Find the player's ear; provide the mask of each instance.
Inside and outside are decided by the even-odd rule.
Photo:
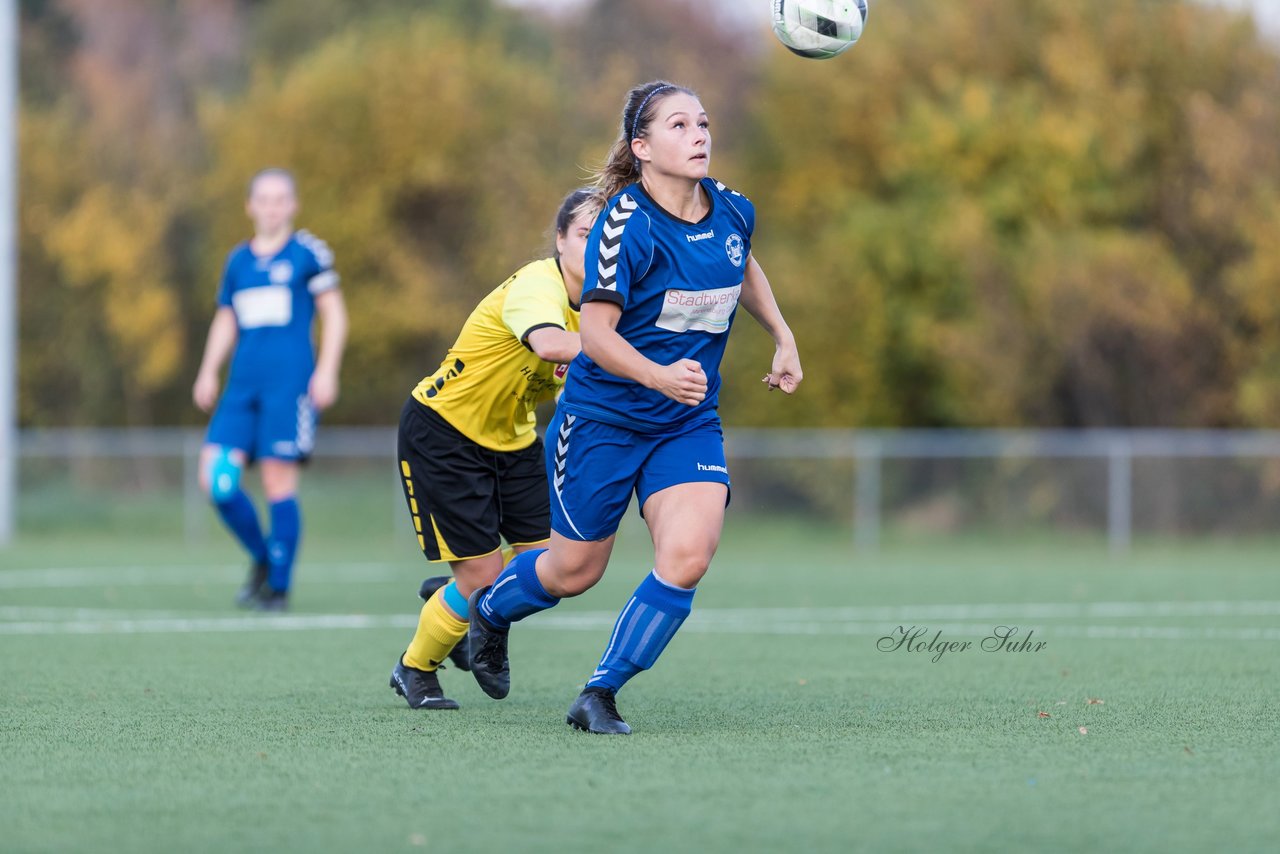
[[[641,137],[637,137],[631,141],[631,149],[634,156],[642,162],[651,162],[651,157],[650,148],[647,139]]]

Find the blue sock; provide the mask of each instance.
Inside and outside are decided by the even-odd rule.
[[[442,596],[445,605],[464,621],[469,619],[469,606],[467,597],[463,596],[458,589],[455,581],[451,581],[442,589]]]
[[[214,505],[225,524],[240,542],[256,563],[264,562],[267,557],[267,545],[261,528],[257,510],[251,498],[242,490],[238,489]]]
[[[499,629],[508,629],[512,623],[538,612],[554,607],[560,600],[547,592],[537,577],[535,569],[537,557],[547,549],[538,549],[518,554],[497,578],[489,591],[479,602],[477,607],[484,620]]]
[[[675,587],[661,580],[654,571],[644,578],[619,616],[608,646],[587,687],[605,688],[616,692],[635,674],[652,666],[691,611],[695,590]]]
[[[293,566],[301,533],[301,517],[299,505],[295,496],[290,497],[270,504],[271,530],[269,544],[269,568],[268,583],[272,590],[279,592],[287,592],[290,585]]]

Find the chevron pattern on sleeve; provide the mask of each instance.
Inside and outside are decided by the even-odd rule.
[[[617,267],[621,246],[622,237],[627,223],[637,208],[636,202],[628,195],[622,195],[609,213],[602,232],[599,246],[598,271],[599,276],[597,287],[606,290],[616,290],[617,282]]]
[[[327,270],[333,267],[334,261],[333,253],[327,243],[307,230],[303,229],[296,232],[295,237],[299,243],[311,252],[322,270]]]
[[[715,185],[719,191],[742,197],[743,194],[735,190],[728,187],[723,183],[717,180],[716,179]]]

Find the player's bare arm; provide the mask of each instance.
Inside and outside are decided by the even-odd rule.
[[[748,258],[740,300],[741,305],[765,330],[775,341],[775,352],[770,372],[763,380],[770,390],[778,388],[788,394],[794,393],[803,379],[803,375],[795,339],[780,310],[763,269],[753,255]]]
[[[581,339],[579,333],[548,327],[532,330],[526,337],[526,341],[531,350],[542,360],[559,364],[566,364],[572,361],[581,350]]]
[[[321,342],[316,366],[309,384],[308,392],[313,405],[320,410],[330,407],[337,401],[339,390],[339,372],[348,329],[348,317],[341,291],[334,289],[315,296],[315,307],[321,323]]]
[[[685,405],[694,406],[706,399],[707,377],[700,364],[694,360],[682,359],[665,366],[648,359],[617,333],[616,327],[622,311],[618,305],[605,301],[592,301],[584,305],[582,311],[582,333],[583,349],[587,356],[609,373],[641,384]]]
[[[193,388],[193,399],[197,407],[206,412],[211,411],[217,401],[219,390],[219,372],[235,348],[238,337],[237,323],[233,309],[224,307],[218,309],[211,324],[202,360]]]

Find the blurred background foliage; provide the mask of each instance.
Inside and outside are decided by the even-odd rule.
[[[696,0],[596,0],[562,16],[519,10],[488,0],[111,0],[26,0],[22,3],[20,406],[23,425],[192,424],[203,420],[188,398],[226,251],[249,234],[242,203],[247,176],[267,165],[285,165],[299,174],[305,226],[333,245],[353,320],[342,398],[328,422],[391,424],[412,384],[434,368],[474,302],[524,262],[545,252],[556,202],[606,154],[626,88],[659,75],[693,85],[709,110],[717,143],[713,174],[753,198],[760,212],[755,247],[803,348],[806,389],[783,407],[759,391],[771,344],[749,320],[738,325],[726,364],[722,412],[729,425],[882,426],[1277,426],[1280,415],[1280,53],[1247,18],[1181,0],[976,0],[947,4],[910,0],[878,5],[864,41],[837,61],[807,63],[783,51],[755,23],[743,27]]]

